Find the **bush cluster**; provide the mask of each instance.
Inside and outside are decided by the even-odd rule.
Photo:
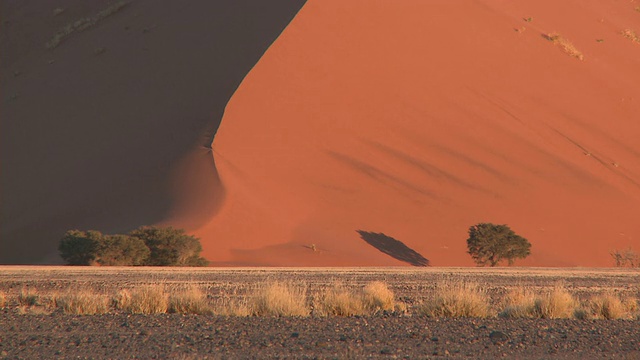
[[[149,227],[141,227],[127,234],[106,235],[94,230],[85,231],[71,230],[66,233],[59,243],[59,251],[62,259],[71,265],[129,266],[206,266],[209,261],[199,256],[202,249],[199,239],[187,234],[182,229]]]

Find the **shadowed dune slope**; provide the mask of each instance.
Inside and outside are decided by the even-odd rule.
[[[0,263],[56,262],[57,243],[62,234],[70,228],[97,229],[107,232],[123,232],[144,224],[166,223],[192,228],[200,226],[214,215],[224,195],[211,154],[210,145],[228,101],[244,77],[302,6],[304,1],[175,1],[161,2],[148,0],[104,1],[59,0],[54,2],[3,0],[0,4],[0,90],[0,162],[1,166]]]
[[[403,265],[360,239],[355,230],[388,234],[430,260],[432,265],[472,265],[465,245],[468,227],[479,222],[505,223],[533,244],[531,257],[517,264],[564,266],[611,266],[610,249],[640,246],[640,45],[621,33],[628,28],[640,34],[640,14],[637,1],[590,0],[472,1],[336,1],[310,0],[247,77],[231,99],[212,146],[217,168],[227,195],[217,215],[195,230],[205,244],[205,256],[221,264],[284,265]]]

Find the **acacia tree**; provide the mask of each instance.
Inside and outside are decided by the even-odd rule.
[[[525,259],[530,253],[531,245],[528,240],[518,235],[506,225],[497,225],[489,223],[479,223],[469,228],[469,237],[467,240],[468,252],[476,263],[481,266],[489,265],[493,267],[503,260],[507,260],[509,265],[512,265],[517,258]]]
[[[135,237],[124,235],[105,235],[98,245],[96,253],[96,261],[99,265],[106,266],[136,266],[143,265],[149,257],[150,253],[149,249],[141,239]]]
[[[89,230],[91,231],[68,230],[61,240],[58,249],[63,260],[64,260],[71,265],[90,265],[94,264],[97,256],[97,251],[99,244],[102,240],[103,236],[100,232]]]
[[[94,230],[85,231],[73,230],[69,230],[61,240],[59,246],[60,255],[69,265],[86,265],[119,266],[142,265],[149,256],[150,251],[142,240],[138,238],[125,235],[106,235]]]
[[[202,249],[199,239],[193,236],[186,234],[183,229],[175,229],[171,227],[161,228],[145,226],[130,232],[130,236],[142,239],[151,252],[145,265],[154,266],[206,266],[209,261],[199,256]]]

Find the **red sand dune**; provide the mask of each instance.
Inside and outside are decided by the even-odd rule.
[[[640,33],[639,1],[382,1],[309,1],[241,84],[228,105],[213,146],[214,158],[227,196],[219,213],[195,232],[204,240],[206,257],[219,262],[268,265],[402,265],[362,241],[355,230],[383,232],[400,240],[432,261],[432,265],[471,265],[465,243],[467,227],[478,222],[506,223],[533,243],[532,256],[518,264],[540,266],[611,266],[610,250],[640,246],[640,47],[619,33],[628,28]],[[557,32],[584,55],[581,62],[541,35]]]
[[[216,2],[163,5],[147,0],[134,0],[127,8],[48,51],[41,47],[53,33],[70,21],[97,12],[105,4],[68,0],[60,17],[51,18],[52,5],[3,2],[2,16],[21,21],[2,25],[2,54],[2,94],[2,181],[0,262],[35,262],[54,252],[61,232],[74,226],[113,232],[153,223],[187,227],[203,240],[204,255],[218,265],[404,265],[361,240],[356,230],[388,234],[429,259],[432,265],[472,265],[465,243],[468,227],[479,222],[505,223],[533,244],[531,257],[516,264],[539,266],[611,266],[610,249],[640,248],[640,45],[620,34],[627,28],[640,34],[640,1],[601,0],[453,1],[309,0],[273,44],[261,55],[301,5],[235,6],[221,10]],[[584,58],[580,60],[542,36],[554,32],[571,42]],[[210,152],[207,146],[225,110]],[[105,54],[95,54],[96,47],[106,47]]]

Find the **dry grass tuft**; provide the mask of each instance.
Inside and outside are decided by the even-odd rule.
[[[194,286],[184,290],[173,293],[169,297],[168,311],[172,313],[208,315],[213,313],[213,308],[207,301],[206,296],[200,289]]]
[[[627,312],[630,313],[638,312],[639,308],[638,300],[634,298],[628,297],[622,300],[623,304],[623,305]]]
[[[35,306],[42,305],[40,302],[40,296],[35,289],[23,288],[18,296],[18,301],[19,305],[24,306]]]
[[[609,293],[607,294],[599,295],[592,298],[589,302],[589,307],[594,318],[609,319],[619,319],[624,317],[627,313],[625,307],[619,297]]]
[[[571,294],[561,285],[557,285],[550,291],[535,299],[534,304],[533,313],[534,317],[547,319],[570,318],[573,316],[578,304]]]
[[[626,38],[631,40],[632,42],[636,43],[640,43],[640,37],[636,32],[631,29],[626,29],[622,31],[622,35]]]
[[[550,34],[543,34],[542,36],[546,39],[550,41],[555,45],[560,47],[565,53],[580,60],[584,60],[584,55],[567,39],[556,33]]]
[[[330,286],[317,294],[314,301],[314,313],[321,316],[344,316],[369,315],[377,313],[381,311],[406,311],[406,305],[396,301],[395,295],[384,282],[378,281],[374,281],[367,284],[362,289],[349,289],[341,283],[335,282]]]
[[[21,315],[49,315],[53,312],[50,309],[44,306],[29,306],[21,305],[17,307],[17,313]]]
[[[586,309],[582,307],[579,307],[574,310],[573,316],[575,319],[582,320],[589,320],[593,319],[591,312]]]
[[[295,286],[292,284],[277,282],[273,282],[259,287],[250,298],[249,307],[253,310],[253,315],[260,316],[309,316],[309,311],[307,305],[306,286]]]
[[[334,315],[335,316],[345,316],[364,315],[366,312],[365,306],[361,295],[339,283],[335,283],[330,287],[325,289],[317,295],[314,306],[314,312],[319,315],[324,316]]]
[[[91,291],[81,290],[83,291],[75,291],[69,290],[67,293],[60,296],[56,299],[56,303],[65,313],[77,315],[89,315],[104,314],[109,312],[109,300],[107,296],[97,294]]]
[[[535,297],[534,293],[522,287],[518,287],[510,290],[506,295],[504,299],[504,307],[503,311],[499,313],[499,317],[512,318],[529,318],[534,316]]]
[[[373,281],[366,285],[363,290],[363,299],[365,307],[375,312],[380,311],[393,311],[396,307],[395,295],[384,282],[378,281]]]
[[[163,285],[146,285],[129,291],[125,290],[121,291],[114,299],[114,303],[117,308],[129,313],[138,314],[151,314],[166,313],[168,309],[168,296]]]
[[[224,298],[217,301],[213,308],[213,313],[217,315],[228,316],[232,316],[247,317],[252,315],[253,311],[248,303],[246,299],[239,299],[233,300],[229,298]]]
[[[3,309],[6,305],[6,294],[5,296],[4,292],[0,292],[0,309]]]
[[[438,285],[435,291],[434,297],[427,303],[421,306],[421,312],[426,315],[432,317],[472,317],[483,318],[489,316],[489,306],[487,293],[476,283],[459,281],[461,282],[444,282]]]

